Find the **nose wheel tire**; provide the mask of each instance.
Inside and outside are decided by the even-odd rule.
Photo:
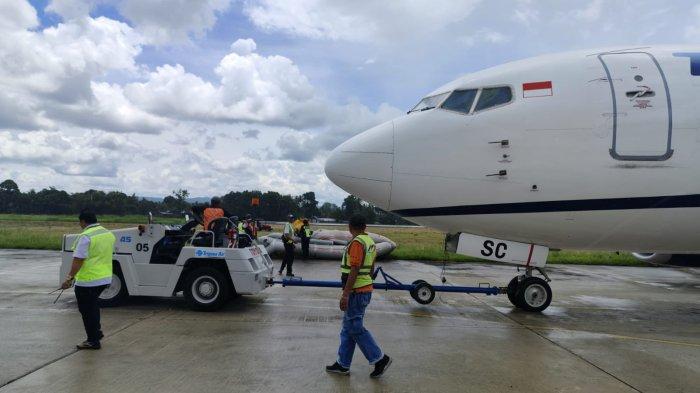
[[[435,296],[435,292],[434,288],[430,284],[423,280],[417,280],[413,282],[414,288],[410,291],[411,297],[417,302],[421,304],[429,304],[434,300]]]
[[[517,308],[522,308],[522,306],[519,302],[516,296],[519,282],[518,281],[518,276],[515,276],[509,283],[507,287],[507,293],[506,291],[509,301]]]
[[[208,267],[203,267],[192,271],[188,274],[183,292],[186,300],[192,309],[200,311],[215,311],[222,307],[230,297],[230,290],[228,281],[223,273],[216,269]]]
[[[102,307],[113,307],[117,306],[129,296],[127,287],[118,264],[114,262],[113,269],[112,281],[109,287],[102,291],[98,299],[99,305]]]
[[[515,301],[522,310],[533,312],[540,312],[547,308],[550,304],[552,299],[552,292],[548,283],[544,280],[538,277],[527,277],[519,283],[515,296]]]

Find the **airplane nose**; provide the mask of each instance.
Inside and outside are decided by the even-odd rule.
[[[389,209],[393,166],[394,142],[394,127],[393,122],[389,121],[365,131],[343,143],[332,151],[325,165],[325,173],[332,182],[347,192],[387,210]]]

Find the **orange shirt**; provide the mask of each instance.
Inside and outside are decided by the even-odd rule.
[[[224,210],[220,208],[212,208],[210,207],[205,209],[203,213],[204,225],[204,229],[206,230],[210,229],[208,227],[211,221],[218,218],[224,217]]]
[[[365,257],[364,246],[358,241],[353,241],[350,245],[348,250],[349,258],[349,266],[362,266]],[[370,284],[365,286],[354,289],[353,292],[358,293],[370,292],[373,290],[373,286],[374,285]]]

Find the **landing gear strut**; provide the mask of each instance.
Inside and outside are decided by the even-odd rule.
[[[540,268],[527,267],[524,274],[514,277],[509,283],[506,290],[507,295],[510,301],[515,307],[531,312],[540,312],[547,308],[551,302],[552,298],[552,292],[548,282],[551,281],[544,270]],[[531,272],[537,269],[544,278],[534,277]]]

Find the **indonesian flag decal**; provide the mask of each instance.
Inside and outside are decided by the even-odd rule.
[[[543,81],[539,82],[533,82],[523,83],[523,98],[545,97],[553,95],[553,89],[551,81]]]

